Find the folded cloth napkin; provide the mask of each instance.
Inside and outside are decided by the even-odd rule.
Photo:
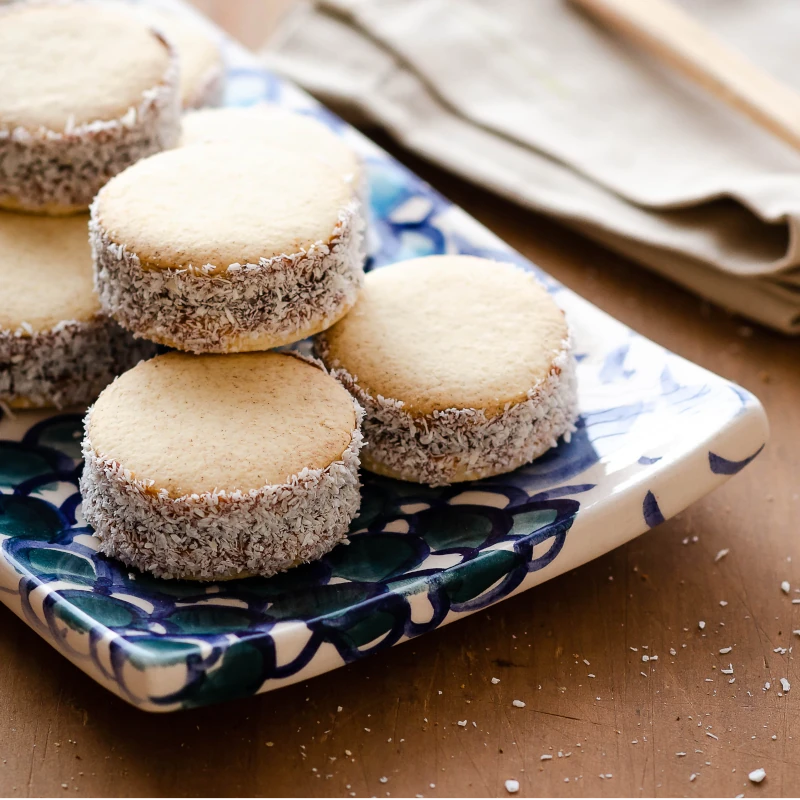
[[[704,296],[757,321],[789,333],[800,333],[800,154],[603,29],[564,0],[319,0],[300,5],[287,19],[265,51],[267,65],[305,87],[352,120],[380,124],[408,148],[475,183],[559,220]],[[796,33],[800,28],[800,3],[791,0],[681,0],[688,10],[724,39],[784,81],[800,90],[800,60],[796,56]]]

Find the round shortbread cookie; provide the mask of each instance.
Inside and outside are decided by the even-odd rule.
[[[285,352],[198,356],[173,352],[141,363],[109,385],[86,416],[84,445],[85,467],[80,483],[84,514],[101,541],[101,552],[159,576],[207,580],[272,574],[320,557],[345,538],[360,505],[359,461],[361,409],[351,396],[317,364]]]
[[[182,106],[185,110],[217,105],[221,102],[224,88],[224,65],[220,49],[215,41],[195,22],[187,19],[182,15],[171,14],[143,9],[147,19],[151,20],[157,29],[161,30],[176,48],[180,63],[180,90]]]
[[[186,113],[182,119],[182,129],[179,146],[220,141],[250,141],[303,154],[313,154],[341,175],[364,203],[365,197],[365,179],[359,158],[344,140],[323,123],[310,116],[273,105],[259,104],[254,106],[205,109]]]
[[[90,230],[95,262],[96,283],[104,310],[134,334],[180,349],[196,352],[238,352],[263,350],[297,341],[331,326],[352,307],[363,281],[364,240],[360,205],[335,171],[312,157],[248,143],[212,143],[177,149],[142,160],[106,184],[93,203]]]
[[[435,485],[483,478],[513,470],[539,456],[573,429],[577,413],[575,375],[568,328],[563,313],[531,274],[512,265],[466,256],[433,256],[396,264],[368,273],[360,298],[349,315],[316,339],[316,347],[325,364],[365,408],[364,433],[367,443],[362,459],[365,468],[390,477]]]
[[[56,1],[39,3],[15,3],[0,12],[0,162],[0,208],[61,215],[86,209],[99,188],[111,177],[144,156],[175,145],[179,130],[178,64],[174,50],[152,28],[125,9],[108,4]]]
[[[138,343],[103,313],[93,288],[91,255],[87,235],[88,215],[50,218],[0,211],[0,285],[3,299],[0,305],[0,399],[13,407],[65,406],[90,402],[118,374],[155,351],[151,343]]]

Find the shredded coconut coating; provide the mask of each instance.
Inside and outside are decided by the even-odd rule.
[[[178,56],[174,47],[158,34],[169,48],[170,61],[161,83],[144,92],[139,107],[130,107],[122,118],[72,126],[61,132],[45,129],[31,130],[21,127],[0,130],[0,207],[50,214],[71,213],[86,209],[102,186],[115,175],[142,158],[177,145],[180,132],[180,104]]]
[[[270,576],[302,563],[318,559],[347,537],[350,523],[360,508],[359,451],[363,443],[360,427],[364,413],[355,400],[356,422],[349,444],[341,458],[322,469],[304,469],[285,483],[247,491],[218,490],[173,498],[165,489],[157,490],[151,481],[136,478],[123,465],[97,455],[88,436],[92,408],[87,412],[83,445],[84,469],[80,482],[83,514],[101,541],[100,551],[128,565],[164,578],[215,580],[257,575]]]
[[[330,239],[293,254],[260,259],[258,264],[233,264],[220,273],[211,265],[195,268],[143,270],[139,257],[123,244],[112,241],[97,219],[97,202],[92,204],[89,228],[95,271],[95,286],[105,311],[137,336],[196,353],[218,353],[262,350],[294,342],[331,326],[353,306],[364,280],[363,266],[365,258],[364,225],[360,204],[355,200],[344,207]]]
[[[528,392],[528,400],[513,404],[508,402],[500,414],[488,417],[483,409],[452,408],[415,417],[405,410],[403,401],[372,395],[358,383],[358,378],[330,359],[324,334],[314,338],[315,349],[332,375],[343,384],[365,409],[363,429],[366,443],[362,458],[364,468],[388,477],[436,486],[469,480],[476,480],[509,472],[534,460],[556,444],[559,437],[570,438],[578,415],[576,374],[570,339],[565,339],[546,378]]]
[[[62,321],[50,331],[35,332],[26,324],[16,331],[0,330],[0,400],[14,407],[65,407],[90,403],[114,378],[140,361],[155,354],[156,346],[149,342],[138,341],[102,313],[89,322]]]

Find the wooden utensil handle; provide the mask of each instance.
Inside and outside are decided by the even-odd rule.
[[[743,55],[719,39],[683,10],[667,0],[570,0],[576,5],[584,9],[611,29],[625,36],[672,67],[679,70],[703,88],[796,148],[800,149],[800,94],[751,62]]]

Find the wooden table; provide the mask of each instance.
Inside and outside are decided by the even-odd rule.
[[[800,607],[780,590],[783,579],[800,588],[800,342],[746,324],[544,219],[505,203],[391,148],[403,161],[555,277],[628,325],[678,353],[747,387],[762,399],[772,423],[772,442],[753,465],[679,516],[592,563],[441,631],[306,683],[244,701],[163,717],[138,712],[106,692],[56,653],[7,610],[0,610],[0,792],[9,796],[171,795],[404,796],[506,796],[504,780],[517,779],[521,795],[596,796],[794,796],[800,790],[800,674],[791,654],[774,651],[800,643]],[[198,3],[257,43],[240,2]],[[755,767],[766,768],[767,779],[757,787],[746,778]],[[797,687],[780,697],[780,678]],[[730,553],[717,563],[714,555],[724,548]],[[646,654],[658,656],[658,662],[641,662]],[[735,676],[720,673],[732,662]]]

